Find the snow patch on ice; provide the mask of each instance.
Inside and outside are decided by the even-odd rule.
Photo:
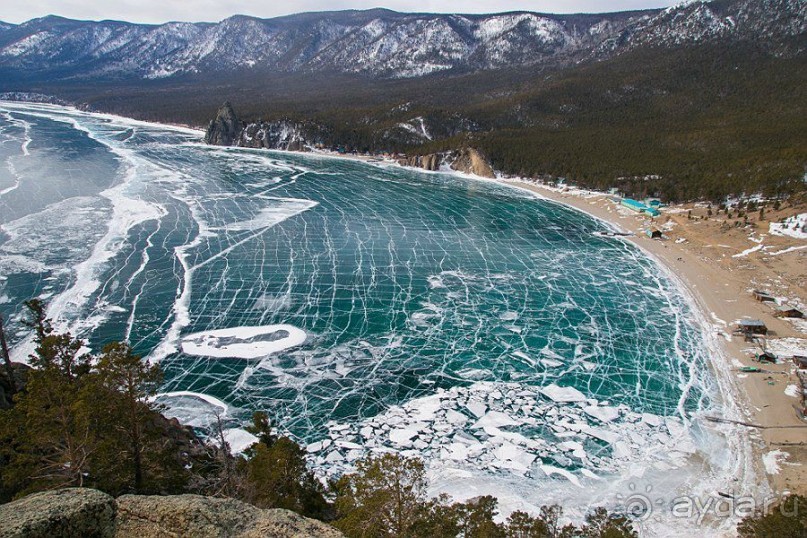
[[[240,327],[199,332],[186,336],[182,339],[181,350],[187,355],[222,358],[232,358],[255,359],[264,357],[271,354],[302,345],[307,337],[305,331],[293,326],[285,324],[250,327]]]

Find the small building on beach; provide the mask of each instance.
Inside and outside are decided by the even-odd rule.
[[[643,203],[633,199],[627,198],[623,198],[620,202],[622,206],[637,212],[645,214],[652,217],[656,217],[660,215],[660,212],[656,209],[648,206]]]
[[[805,317],[802,311],[794,307],[786,305],[778,306],[774,314],[776,317],[789,318],[803,319]]]
[[[643,211],[646,207],[642,202],[628,198],[623,198],[621,201],[621,205],[635,211],[639,212]]]
[[[758,290],[753,290],[752,294],[754,298],[758,301],[763,302],[775,302],[775,298],[770,293]]]
[[[663,235],[661,231],[657,229],[647,229],[646,232],[647,236],[652,239],[663,239]]]
[[[762,335],[767,335],[768,330],[763,321],[754,319],[743,319],[738,324],[738,330],[747,336]]]

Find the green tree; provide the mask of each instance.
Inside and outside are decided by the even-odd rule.
[[[7,441],[3,447],[5,464],[2,471],[3,483],[3,499],[38,490],[71,486],[84,486],[90,476],[90,459],[96,447],[93,431],[92,407],[86,398],[86,386],[77,382],[69,382],[57,368],[30,371],[25,392],[18,394],[16,404],[12,409],[2,412],[0,437]]]
[[[413,531],[422,520],[426,506],[426,483],[424,465],[420,460],[401,456],[397,454],[384,454],[380,456],[371,455],[361,460],[357,464],[355,473],[343,476],[336,484],[336,507],[338,518],[333,524],[350,537],[404,537],[413,536]]]
[[[125,344],[112,344],[106,347],[94,368],[82,341],[67,333],[58,334],[44,314],[44,306],[38,301],[28,301],[30,316],[28,324],[33,330],[37,348],[31,360],[35,367],[28,373],[25,389],[16,395],[13,407],[0,412],[0,499],[5,500],[34,491],[65,486],[85,486],[96,487],[115,495],[127,492],[177,493],[185,487],[190,474],[185,468],[196,437],[187,430],[163,417],[151,400],[161,378],[159,370],[145,363]]]
[[[162,436],[158,426],[159,407],[152,401],[162,379],[162,372],[158,366],[149,364],[136,355],[127,343],[111,343],[104,348],[96,364],[93,380],[98,382],[97,392],[100,397],[104,397],[105,405],[99,411],[99,420],[97,424],[97,433],[103,440],[106,459],[97,463],[107,469],[108,479],[116,478],[116,489],[138,493],[153,491],[153,479],[151,488],[147,488],[147,467],[153,474],[160,475],[167,471],[165,461],[160,457]]]
[[[34,354],[30,356],[31,365],[37,368],[46,369],[56,368],[66,377],[71,380],[89,372],[91,363],[89,354],[85,352],[86,345],[83,340],[73,337],[69,332],[61,333],[55,333],[51,321],[46,317],[44,304],[38,298],[24,302],[29,312],[29,319],[23,323],[34,330],[36,347]]]
[[[580,533],[573,525],[561,525],[562,508],[558,505],[542,506],[539,514],[536,518],[522,511],[513,512],[508,519],[505,528],[507,538],[570,538]]]
[[[422,507],[421,514],[412,529],[412,536],[428,536],[432,538],[453,538],[459,535],[460,529],[459,515],[454,504],[450,504],[450,497],[444,494],[429,501]]]
[[[326,520],[329,515],[329,507],[323,495],[324,488],[308,468],[305,458],[305,451],[296,443],[288,437],[276,437],[272,432],[271,424],[266,413],[256,412],[253,416],[253,425],[248,430],[257,436],[259,441],[251,446],[247,452],[249,459],[243,461],[242,465],[244,474],[244,497],[249,502],[263,508],[285,508],[307,516]]]
[[[778,505],[767,513],[760,512],[754,515],[743,519],[738,526],[738,535],[742,538],[765,538],[769,537],[784,538],[802,538],[807,535],[807,497],[798,495],[791,495],[782,500]]]
[[[506,534],[503,527],[495,523],[494,518],[497,513],[498,500],[491,496],[482,496],[470,500],[464,503],[459,503],[454,506],[459,515],[458,519],[459,521],[460,535],[469,538],[504,538]]]
[[[586,523],[581,529],[581,536],[588,538],[634,538],[638,536],[631,523],[626,517],[618,515],[610,515],[605,508],[597,507],[594,511],[586,516]]]

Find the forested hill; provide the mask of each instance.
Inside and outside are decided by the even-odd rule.
[[[804,190],[807,161],[807,116],[805,109],[807,3],[803,0],[719,0],[690,3],[667,9],[614,14],[553,16],[530,13],[464,16],[396,13],[384,10],[305,14],[268,20],[237,16],[215,24],[172,24],[152,26],[113,22],[83,22],[51,17],[0,27],[0,91],[35,92],[143,119],[206,125],[224,100],[231,100],[241,120],[289,120],[316,134],[317,141],[349,151],[424,153],[473,146],[485,152],[498,170],[511,174],[558,178],[597,188],[618,186],[635,195],[656,194],[675,200],[762,191],[772,195]]]

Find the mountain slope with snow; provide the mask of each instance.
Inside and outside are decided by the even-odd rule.
[[[272,19],[234,16],[217,23],[169,23],[161,25],[144,25],[113,21],[77,21],[50,16],[15,25],[0,24],[0,70],[10,82],[16,78],[50,80],[109,78],[160,79],[182,75],[226,72],[287,73],[328,72],[360,74],[377,78],[412,78],[439,72],[490,69],[548,63],[567,64],[586,59],[600,60],[639,47],[671,47],[717,40],[757,41],[776,44],[770,48],[779,54],[802,53],[804,43],[779,47],[782,40],[805,35],[807,4],[804,0],[721,0],[684,4],[669,9],[594,15],[548,15],[526,12],[483,15],[406,14],[381,9],[303,14]]]

